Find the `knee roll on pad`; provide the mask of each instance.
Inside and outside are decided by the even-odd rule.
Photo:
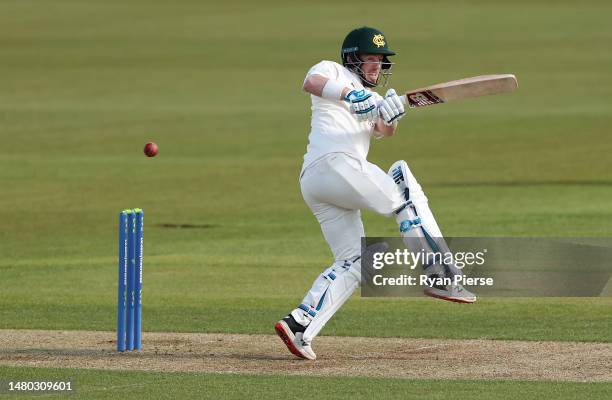
[[[390,167],[388,174],[394,181],[406,201],[411,201],[418,204],[427,203],[427,199],[420,185],[410,170],[407,164],[404,160],[398,160]]]
[[[394,181],[402,193],[406,201],[408,201],[410,197],[410,191],[408,186],[407,175],[408,168],[407,163],[403,160],[399,160],[392,164],[388,172],[388,174]]]

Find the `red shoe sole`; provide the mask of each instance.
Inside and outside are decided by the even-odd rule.
[[[302,359],[308,359],[300,353],[293,343],[291,339],[285,329],[284,325],[280,322],[275,323],[274,327],[277,334],[279,336],[291,353]]]
[[[468,301],[456,298],[452,298],[444,296],[443,296],[424,290],[424,294],[430,297],[431,297],[443,300],[448,301],[465,304],[472,304],[477,300],[472,301]]]

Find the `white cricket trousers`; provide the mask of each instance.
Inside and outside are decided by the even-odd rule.
[[[364,159],[360,159],[344,153],[331,153],[306,168],[302,174],[300,182],[303,198],[319,222],[325,239],[329,245],[336,261],[347,260],[361,254],[361,238],[365,236],[363,224],[361,220],[360,209],[369,209],[385,216],[390,216],[405,203],[403,195],[391,177],[377,166]],[[410,191],[410,199],[415,206],[425,228],[433,237],[442,237],[440,230],[428,206],[427,199],[418,183],[409,170],[407,180]]]
[[[360,283],[361,263],[357,256],[361,255],[361,238],[365,236],[363,224],[361,220],[360,209],[369,209],[386,216],[394,215],[396,210],[404,208],[396,217],[398,225],[408,217],[408,212],[404,206],[406,200],[394,180],[378,167],[364,159],[360,159],[344,153],[331,153],[306,168],[303,172],[300,180],[303,197],[320,224],[324,236],[331,249],[335,262],[318,276],[298,307],[290,313],[297,322],[307,327],[301,340],[309,344],[318,334],[328,321],[350,296]],[[421,224],[433,237],[441,237],[440,231],[429,209],[425,195],[412,173],[408,170],[406,180],[410,194],[410,199],[421,219]]]

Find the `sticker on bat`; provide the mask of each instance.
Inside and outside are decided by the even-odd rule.
[[[430,91],[425,91],[405,94],[408,100],[409,107],[413,108],[416,107],[427,106],[436,104],[443,103],[443,100],[438,97]]]

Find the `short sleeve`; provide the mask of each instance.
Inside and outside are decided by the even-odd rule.
[[[320,62],[312,67],[310,69],[306,75],[305,79],[312,75],[320,75],[328,79],[337,80],[339,76],[339,72],[338,67],[339,65],[331,61],[324,61],[326,60]]]

